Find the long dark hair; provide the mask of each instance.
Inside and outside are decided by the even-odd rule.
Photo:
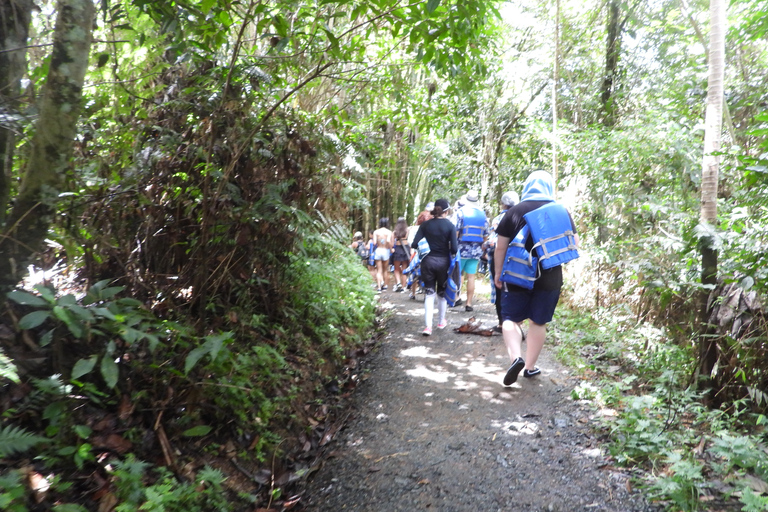
[[[399,217],[394,229],[394,234],[395,238],[399,239],[407,237],[408,230],[408,226],[406,221],[404,217]]]
[[[382,228],[388,228],[389,224],[389,219],[388,217],[384,217],[380,219],[379,223],[379,227]]]

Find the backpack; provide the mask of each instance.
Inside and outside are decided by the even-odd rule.
[[[358,256],[362,259],[368,259],[370,254],[369,248],[369,244],[367,242],[365,243],[361,241],[362,242],[358,242],[357,253]]]

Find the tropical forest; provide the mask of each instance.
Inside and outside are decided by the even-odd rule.
[[[755,0],[0,0],[0,510],[73,512],[310,510],[304,484],[318,473],[345,420],[347,403],[362,386],[377,387],[364,362],[378,350],[388,321],[382,294],[351,244],[357,231],[365,241],[383,217],[414,223],[427,204],[446,197],[451,204],[473,189],[491,217],[498,215],[503,193],[521,190],[530,173],[544,169],[555,179],[557,201],[567,206],[579,235],[579,259],[565,266],[562,295],[544,347],[581,382],[566,392],[585,407],[614,411],[590,424],[611,464],[632,474],[631,485],[657,510],[768,511],[768,3]],[[478,292],[475,302],[490,304],[490,295]]]

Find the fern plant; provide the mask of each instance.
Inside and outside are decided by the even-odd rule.
[[[45,443],[50,441],[48,438],[36,435],[20,427],[9,425],[0,429],[0,458],[18,453],[22,453],[34,447],[39,444]]]

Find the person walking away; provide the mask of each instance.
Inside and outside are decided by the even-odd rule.
[[[374,231],[374,241],[376,245],[376,249],[374,254],[374,258],[376,267],[376,277],[380,292],[386,290],[389,279],[389,262],[392,249],[394,244],[393,233],[388,229],[390,220],[386,217],[382,217],[379,222],[379,228]]]
[[[519,197],[517,193],[513,191],[508,191],[501,196],[501,212],[491,221],[490,226],[489,236],[485,244],[485,253],[487,257],[491,278],[492,287],[491,302],[494,303],[498,321],[498,325],[494,327],[494,331],[501,332],[503,322],[501,312],[501,288],[497,288],[495,284],[494,253],[496,247],[497,235],[496,231],[501,220],[509,208],[519,203]]]
[[[393,231],[394,247],[392,258],[394,268],[395,280],[394,292],[402,292],[407,286],[407,278],[403,271],[407,266],[410,260],[411,252],[410,246],[407,239],[408,231],[408,226],[404,217],[399,217]]]
[[[469,190],[465,197],[465,204],[456,213],[456,228],[458,233],[459,249],[461,260],[461,270],[462,276],[466,276],[466,300],[465,311],[473,311],[473,304],[475,285],[475,279],[480,258],[483,253],[483,244],[489,235],[489,223],[484,210],[479,207],[477,190]],[[460,298],[456,305],[463,303]]]
[[[546,326],[552,319],[559,298],[563,280],[561,264],[547,268],[542,255],[534,267],[540,267],[540,274],[534,278],[532,289],[501,281],[502,274],[523,274],[517,269],[504,271],[505,260],[514,261],[506,256],[508,248],[515,249],[509,245],[523,229],[532,230],[532,224],[544,224],[550,232],[546,238],[570,239],[567,254],[577,257],[578,237],[571,215],[562,206],[554,202],[554,180],[548,172],[539,170],[531,173],[525,182],[520,203],[510,208],[503,216],[497,228],[497,241],[494,255],[495,269],[495,286],[501,289],[502,333],[511,364],[503,380],[505,386],[513,385],[522,369],[524,377],[529,378],[541,374],[536,362],[545,342]],[[522,357],[522,332],[521,323],[527,318],[529,322],[525,360]],[[534,247],[534,236],[528,236],[522,245],[531,255],[539,254]],[[559,207],[561,213],[557,215],[548,215],[551,202]],[[537,216],[536,211],[546,207]],[[546,214],[546,222],[541,222]]]
[[[354,233],[352,243],[348,246],[357,252],[358,248],[361,244],[364,245],[364,242],[362,232],[358,231]]]
[[[447,308],[447,302],[445,296],[446,283],[448,278],[447,274],[450,264],[458,250],[458,242],[454,225],[445,217],[450,205],[446,199],[438,199],[431,213],[432,218],[421,224],[413,240],[413,247],[418,247],[420,241],[425,238],[429,246],[429,252],[421,261],[421,277],[425,290],[424,306],[425,310],[425,327],[422,334],[428,336],[432,334],[432,329],[435,300],[437,295],[438,320],[437,329],[443,329],[448,325],[445,316]]]
[[[411,249],[411,261],[416,257],[415,254],[419,251],[413,243],[414,238],[420,226],[425,222],[431,218],[431,212],[434,207],[434,203],[431,202],[426,205],[426,209],[419,214],[416,220],[416,224],[409,227],[408,232],[408,243]],[[409,298],[410,299],[415,301],[417,292],[423,294],[423,290],[419,291],[421,278],[420,265],[417,265],[412,274]]]

